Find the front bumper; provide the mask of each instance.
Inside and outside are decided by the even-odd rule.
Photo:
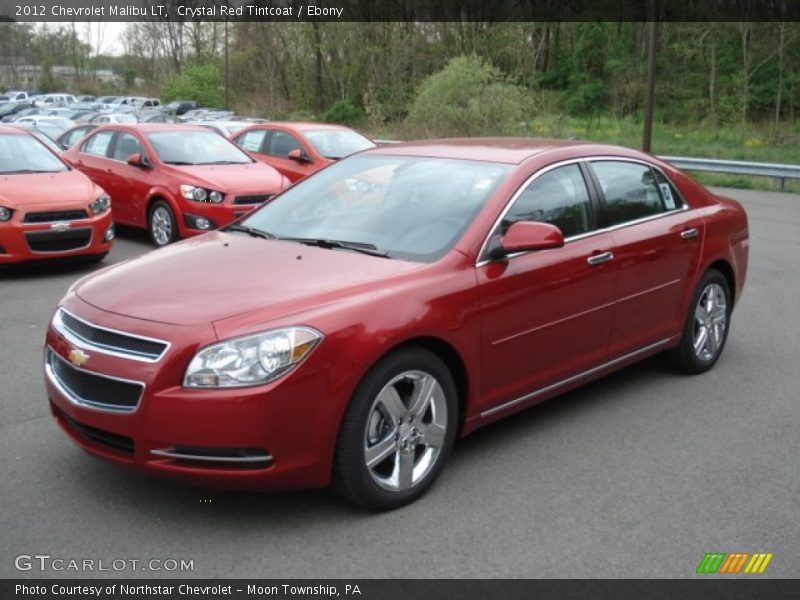
[[[168,325],[113,315],[88,305],[73,295],[63,304],[71,313],[94,325],[143,336],[169,340],[169,348],[158,361],[132,359],[103,352],[51,324],[46,337],[45,361],[54,360],[88,376],[142,383],[141,397],[121,410],[84,403],[75,397],[89,390],[92,394],[115,393],[113,386],[87,388],[68,379],[67,384],[45,365],[45,383],[53,416],[70,438],[87,452],[113,462],[155,475],[203,486],[262,490],[323,487],[329,484],[333,454],[344,398],[336,399],[323,352],[314,352],[297,370],[265,386],[224,390],[190,390],[179,385],[186,367],[201,343],[188,340],[205,337],[202,343],[212,342],[213,330],[209,324],[206,328]],[[78,368],[69,362],[75,349],[90,357]]]
[[[0,264],[11,264],[30,261],[39,261],[104,255],[110,251],[114,234],[111,210],[101,215],[78,220],[59,223],[24,223],[15,217],[9,222],[0,223]]]
[[[235,197],[226,197],[223,203],[217,204],[206,202],[196,202],[184,199],[182,201],[182,215],[178,219],[179,232],[182,238],[205,233],[210,230],[225,226],[242,217],[269,201],[276,194],[264,194],[260,195],[252,194],[239,196],[243,198],[268,197],[264,202],[245,204],[234,204]],[[206,219],[211,222],[211,227],[203,229],[196,226],[197,218]]]

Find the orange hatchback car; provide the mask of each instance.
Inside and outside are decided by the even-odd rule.
[[[251,126],[236,133],[230,139],[256,159],[275,168],[293,183],[312,174],[335,161],[360,151],[376,147],[375,143],[352,129],[344,126],[318,123],[284,122],[269,122]]]
[[[109,196],[83,174],[71,168],[34,136],[18,128],[0,127],[0,265],[68,258],[95,261],[101,260],[110,250],[114,233]]]

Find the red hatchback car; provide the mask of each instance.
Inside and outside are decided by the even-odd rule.
[[[290,184],[273,168],[253,160],[229,141],[203,127],[168,124],[119,124],[100,127],[63,153],[62,157],[108,191],[113,201],[114,222],[147,229],[155,246],[164,246],[180,238],[197,235],[227,224],[265,202]]]
[[[231,140],[258,160],[275,168],[293,183],[321,169],[335,161],[365,149],[373,148],[377,145],[352,129],[343,126],[317,123],[293,123],[269,122],[248,127],[231,136]]]
[[[114,236],[109,197],[103,190],[78,171],[72,169],[34,136],[18,128],[0,126],[0,266],[31,261],[40,262],[57,259],[101,260],[110,250]]]
[[[349,499],[374,509],[394,508],[417,498],[434,482],[458,436],[651,355],[667,350],[678,367],[695,374],[713,367],[726,343],[733,305],[741,295],[747,268],[749,238],[746,213],[735,201],[715,195],[659,159],[624,148],[563,141],[478,139],[424,142],[371,150],[343,160],[287,190],[272,202],[230,227],[164,250],[156,262],[146,256],[79,280],[62,301],[47,332],[45,374],[53,415],[69,436],[88,452],[123,465],[199,484],[269,489],[325,486],[332,482]]]

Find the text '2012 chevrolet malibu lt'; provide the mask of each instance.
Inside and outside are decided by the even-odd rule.
[[[650,156],[618,147],[548,140],[479,139],[423,142],[370,150],[344,159],[288,189],[269,204],[228,227],[90,275],[73,285],[55,312],[45,343],[45,377],[52,413],[73,441],[94,455],[151,473],[202,485],[262,489],[335,486],[346,498],[367,507],[387,510],[415,500],[432,485],[460,435],[636,361],[665,350],[681,369],[697,374],[714,366],[725,345],[733,307],[744,287],[749,244],[747,217],[736,201],[716,196],[667,164]]]

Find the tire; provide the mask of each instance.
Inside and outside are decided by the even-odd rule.
[[[710,269],[703,276],[693,294],[688,314],[686,318],[680,343],[677,347],[668,352],[668,356],[673,365],[680,370],[692,374],[702,373],[713,367],[722,353],[726,342],[730,325],[732,306],[730,290],[727,280],[718,270]]]
[[[448,368],[435,354],[420,348],[409,348],[394,352],[380,361],[368,372],[355,391],[344,416],[337,443],[334,467],[334,486],[338,493],[351,502],[371,510],[393,510],[414,501],[429,489],[441,471],[455,441],[459,416],[456,385]]]
[[[174,213],[168,203],[162,200],[158,200],[152,205],[148,215],[148,230],[152,243],[157,247],[162,247],[174,242],[178,237],[177,224]]]

